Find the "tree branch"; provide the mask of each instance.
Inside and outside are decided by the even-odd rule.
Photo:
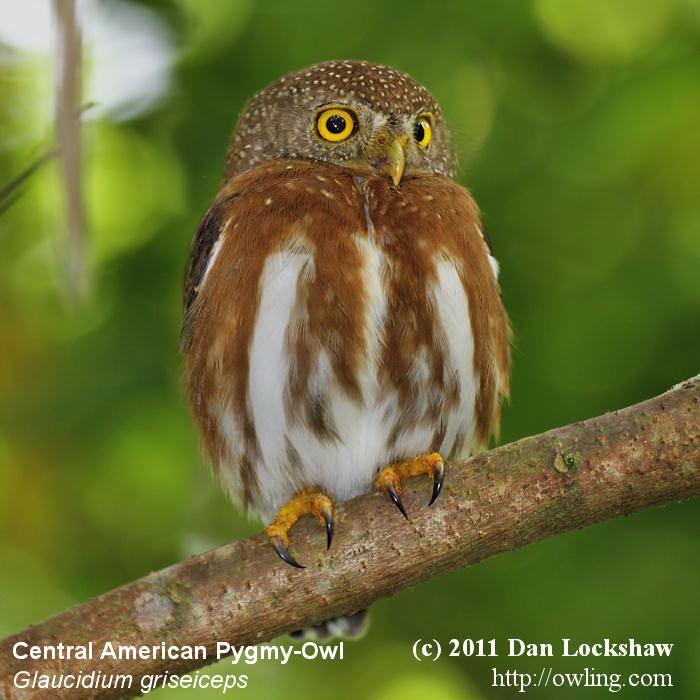
[[[262,534],[216,549],[157,572],[63,612],[0,642],[0,696],[8,700],[46,697],[44,690],[15,689],[12,678],[19,671],[59,674],[89,672],[131,674],[134,679],[133,691],[51,691],[53,698],[110,698],[136,694],[142,675],[167,671],[182,673],[215,660],[212,653],[218,640],[248,646],[340,614],[350,613],[426,579],[534,541],[648,507],[700,495],[700,375],[662,395],[629,408],[518,441],[448,467],[445,490],[434,506],[428,509],[429,481],[412,480],[406,487],[404,502],[412,519],[407,523],[383,494],[368,494],[336,508],[336,537],[329,553],[325,552],[324,533],[309,518],[295,527],[292,540],[299,559],[309,567],[299,571],[280,563]],[[159,647],[163,640],[175,645],[205,645],[209,652],[207,661],[162,660],[99,660],[99,652],[105,642]],[[95,660],[16,660],[12,646],[20,640],[33,644],[95,644]]]

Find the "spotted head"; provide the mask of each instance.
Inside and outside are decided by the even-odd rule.
[[[363,61],[328,61],[284,76],[255,95],[244,108],[235,130],[227,158],[227,176],[234,175],[265,161],[285,159],[300,159],[335,164],[361,172],[374,171],[383,173],[398,185],[403,176],[418,173],[433,173],[448,176],[454,175],[455,161],[441,109],[431,94],[408,75],[387,67]]]

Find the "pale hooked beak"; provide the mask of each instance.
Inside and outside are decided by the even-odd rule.
[[[407,140],[405,137],[394,137],[385,153],[387,158],[386,171],[391,177],[397,187],[404,173],[405,163],[405,148]]]

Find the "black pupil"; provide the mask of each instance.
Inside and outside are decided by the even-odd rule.
[[[425,137],[425,131],[424,126],[422,122],[417,122],[415,129],[415,137],[418,142],[422,142]]]
[[[339,115],[334,115],[328,118],[326,123],[326,127],[329,132],[333,134],[338,134],[343,132],[346,128],[346,122],[345,118]]]

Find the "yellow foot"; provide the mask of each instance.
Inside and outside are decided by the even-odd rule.
[[[408,520],[407,514],[400,498],[401,490],[401,480],[424,474],[430,476],[433,481],[433,490],[429,505],[433,504],[441,492],[444,478],[444,461],[439,453],[431,453],[408,460],[388,465],[381,470],[374,483],[377,488],[386,492],[403,515]]]
[[[289,530],[300,517],[307,514],[315,515],[320,525],[325,525],[327,537],[327,548],[330,548],[333,537],[333,504],[330,498],[317,489],[305,489],[284,504],[277,513],[275,519],[266,527],[266,532],[276,553],[286,562],[292,566],[299,568],[305,568],[288,552],[289,542]]]

